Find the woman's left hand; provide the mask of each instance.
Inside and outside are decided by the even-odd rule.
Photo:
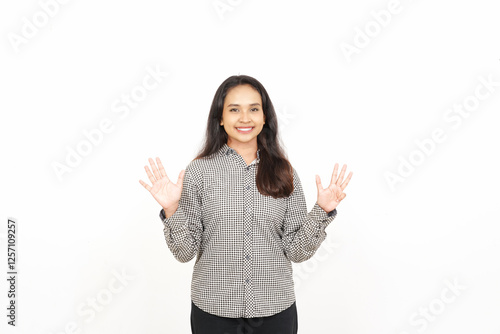
[[[343,166],[339,176],[337,179],[338,163],[336,163],[333,172],[330,185],[326,188],[322,188],[321,181],[319,175],[316,175],[316,183],[318,191],[317,196],[317,202],[320,207],[327,212],[334,210],[337,206],[347,195],[343,192],[349,182],[353,174],[352,170],[344,181],[343,180],[347,165]]]

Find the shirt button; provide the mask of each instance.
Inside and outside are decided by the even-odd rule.
[[[248,166],[247,165],[246,170],[249,171],[250,167]]]
[[[250,186],[247,186],[246,188],[247,190],[250,189]]]
[[[248,236],[250,233],[251,232],[248,232],[244,233]]]
[[[249,281],[249,279],[244,280],[246,281],[247,284]]]
[[[251,208],[247,208],[246,211],[249,212],[251,211]]]
[[[248,260],[249,259],[249,255],[247,255],[244,257]]]

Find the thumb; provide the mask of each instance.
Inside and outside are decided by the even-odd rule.
[[[177,181],[177,185],[180,185],[182,190],[182,187],[185,174],[185,170],[183,168],[179,174],[178,180]]]

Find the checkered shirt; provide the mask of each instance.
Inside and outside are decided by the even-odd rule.
[[[235,318],[247,318],[271,316],[288,308],[295,300],[293,275],[291,262],[302,262],[312,257],[326,237],[325,229],[336,216],[337,210],[326,213],[316,202],[309,214],[298,173],[292,167],[294,190],[287,198],[276,198],[259,193],[256,184],[256,174],[260,159],[258,149],[256,158],[249,166],[240,155],[226,143],[219,151],[209,157],[191,161],[186,167],[181,196],[178,207],[173,215],[166,219],[163,208],[160,212],[166,243],[176,259],[181,262],[188,262],[196,256],[191,283],[191,299],[200,309],[217,316]]]

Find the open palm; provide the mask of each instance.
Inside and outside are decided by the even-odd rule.
[[[184,176],[185,174],[185,170],[181,171],[178,178],[177,183],[173,183],[168,177],[162,164],[159,158],[157,156],[158,169],[152,158],[148,158],[153,171],[153,175],[147,165],[144,166],[149,179],[153,185],[151,186],[140,180],[139,181],[151,194],[164,209],[177,205],[181,196]]]
[[[316,174],[317,194],[317,202],[320,207],[327,212],[334,210],[337,206],[347,195],[343,192],[349,182],[351,178],[353,173],[352,171],[348,174],[347,178],[343,181],[344,176],[347,165],[344,165],[338,178],[337,179],[338,163],[336,163],[334,169],[331,180],[330,185],[326,188],[322,188],[320,177]]]

